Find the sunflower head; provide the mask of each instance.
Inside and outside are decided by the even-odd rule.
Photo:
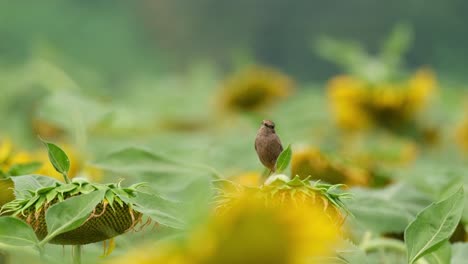
[[[291,180],[286,175],[274,175],[263,186],[254,188],[245,187],[232,183],[236,186],[227,192],[221,192],[218,201],[217,212],[209,228],[204,236],[212,246],[212,251],[208,253],[209,263],[252,263],[256,260],[262,263],[306,263],[315,257],[328,256],[337,242],[341,229],[344,217],[343,211],[344,207],[340,199],[346,195],[335,190],[340,186],[327,185],[318,183],[311,184],[308,179],[302,180],[297,177]]]
[[[455,138],[457,143],[463,151],[468,152],[468,118],[467,118],[460,124],[456,131],[456,133]]]
[[[343,214],[345,210],[341,199],[348,195],[337,190],[341,186],[316,183],[311,183],[308,179],[302,180],[297,177],[291,180],[285,175],[274,175],[262,186],[250,187],[227,180],[219,180],[214,182],[215,186],[219,191],[216,201],[217,206],[204,225],[198,227],[181,240],[166,241],[154,246],[151,250],[136,250],[125,255],[117,260],[111,260],[111,263],[125,263],[129,261],[136,264],[155,263],[183,264],[188,263],[194,264],[223,263],[231,264],[240,263],[276,263],[283,264],[322,263],[323,257],[328,257],[332,255],[335,248],[340,242],[340,237],[343,231]]]
[[[261,185],[262,180],[262,176],[260,173],[256,172],[244,172],[246,173],[242,173],[231,178],[232,181],[241,185],[246,186],[253,187],[257,187]]]
[[[240,111],[258,111],[268,107],[281,99],[286,97],[291,94],[293,87],[291,79],[284,74],[276,70],[264,67],[255,66],[244,70],[227,79],[222,86],[218,101],[221,107],[226,110],[239,112]]]
[[[338,125],[346,129],[351,129],[358,130],[373,127],[380,127],[392,130],[399,130],[402,128],[414,125],[417,116],[425,107],[434,93],[436,85],[436,81],[433,72],[423,69],[418,71],[406,81],[400,82],[389,81],[391,82],[370,83],[352,76],[339,76],[332,79],[328,85],[328,89],[329,99],[337,120]]]
[[[33,129],[34,134],[44,138],[55,138],[53,139],[62,138],[65,134],[65,130],[54,124],[38,117],[33,117],[31,121],[32,131]]]
[[[241,198],[246,196],[263,201],[265,206],[280,207],[284,207],[288,208],[302,205],[303,204],[321,208],[324,214],[328,216],[331,221],[336,224],[341,224],[344,217],[347,212],[342,201],[343,198],[346,198],[350,195],[342,192],[338,189],[343,186],[339,184],[334,185],[317,182],[311,182],[309,177],[303,180],[298,176],[291,180],[289,177],[283,174],[277,174],[269,177],[262,186],[256,187],[250,187],[241,185],[230,181],[224,180],[217,181],[216,184],[219,188],[219,194],[217,198],[217,211],[222,214],[230,209],[233,205],[243,200]]]
[[[7,138],[2,138],[4,139],[0,139],[0,165],[6,162],[12,151],[12,142]]]
[[[315,180],[321,180],[333,184],[344,184],[352,186],[355,185],[367,185],[370,177],[369,173],[365,169],[339,164],[332,160],[315,148],[308,147],[302,149],[296,150],[292,157],[291,166],[291,174],[299,177],[303,179],[309,178]]]
[[[45,187],[35,190],[31,190],[32,195],[13,200],[3,206],[0,211],[0,215],[10,214],[23,220],[32,226],[37,236],[40,240],[44,239],[48,234],[46,219],[46,212],[49,208],[70,198],[95,192],[105,190],[105,198],[96,206],[91,214],[83,224],[77,228],[61,234],[53,238],[49,243],[64,245],[81,245],[106,240],[132,229],[136,224],[141,223],[142,214],[134,210],[132,204],[125,201],[130,196],[137,194],[137,185],[126,188],[120,187],[120,184],[95,184],[79,179],[70,183],[64,184],[57,181],[54,185]]]

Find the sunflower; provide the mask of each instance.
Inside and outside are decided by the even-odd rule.
[[[409,79],[401,82],[387,82],[373,83],[359,79],[356,77],[348,75],[338,76],[331,79],[328,84],[328,96],[338,124],[341,128],[349,130],[358,130],[367,129],[373,127],[382,127],[393,131],[397,131],[403,128],[414,126],[417,116],[424,108],[435,91],[436,85],[436,79],[434,75],[430,70],[424,69],[420,69],[413,74]]]
[[[456,132],[455,138],[457,143],[463,151],[468,152],[468,118],[466,118],[461,124],[458,128]]]
[[[49,121],[47,121],[38,117],[33,117],[31,121],[32,131],[33,129],[34,134],[39,136],[43,138],[47,138],[49,139],[53,138],[56,139],[61,138],[65,135],[65,130],[57,125]]]
[[[304,202],[299,196],[288,201],[282,200],[283,194],[279,194],[274,203],[266,204],[263,195],[250,194],[244,193],[231,202],[229,210],[217,215],[209,224],[207,230],[199,236],[197,244],[206,243],[211,246],[200,263],[320,263],[312,261],[316,257],[324,257],[332,254],[333,248],[338,241],[340,232],[338,226],[328,218],[329,214],[320,205]]]
[[[314,180],[321,180],[333,184],[337,184],[341,183],[352,186],[358,185],[363,186],[368,185],[370,177],[371,177],[370,172],[362,168],[347,165],[339,164],[336,162],[331,160],[317,149],[310,147],[306,147],[301,149],[296,150],[292,157],[291,166],[291,174],[296,176],[296,175],[303,179],[309,177]]]
[[[12,141],[7,138],[3,138],[5,139],[0,140],[0,164],[3,164],[7,159],[11,153],[12,149]]]
[[[218,102],[222,109],[236,112],[241,111],[245,111],[249,112],[262,110],[268,107],[291,94],[293,90],[293,82],[288,76],[276,70],[270,68],[258,66],[254,66],[237,73],[226,80],[222,86],[220,93],[218,97]]]
[[[246,173],[242,173],[231,178],[231,180],[235,182],[244,186],[255,187],[257,187],[261,185],[262,176],[260,173],[256,172],[244,172]]]
[[[190,264],[241,263],[277,263],[281,264],[310,263],[321,263],[318,258],[331,256],[340,239],[341,229],[336,220],[342,221],[333,204],[319,191],[307,188],[307,183],[298,179],[282,181],[280,177],[276,177],[267,185],[255,188],[247,187],[231,182],[223,182],[223,186],[227,184],[232,184],[234,188],[223,189],[223,199],[217,201],[222,208],[218,207],[203,226],[196,229],[185,238],[183,242],[169,241],[164,244],[128,253],[117,260],[111,260],[110,263],[126,263],[130,262],[138,264],[155,263]]]

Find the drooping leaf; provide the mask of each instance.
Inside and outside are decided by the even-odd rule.
[[[27,223],[15,217],[4,216],[6,217],[0,217],[0,243],[9,246],[34,246],[39,242],[34,231]]]
[[[458,191],[446,199],[429,206],[419,213],[414,221],[409,224],[404,233],[405,241],[408,253],[408,263],[413,263],[418,259],[423,256],[434,251],[439,246],[449,238],[455,230],[462,216],[464,201],[464,197],[463,188],[460,188]]]
[[[283,150],[279,156],[276,162],[276,172],[279,173],[283,172],[289,165],[290,161],[291,161],[292,155],[291,145],[289,144],[287,148]]]
[[[55,144],[43,141],[43,142],[46,146],[48,150],[48,153],[49,159],[56,171],[62,174],[68,174],[68,172],[70,168],[70,161],[68,157],[64,151],[59,147]]]
[[[101,258],[103,258],[107,257],[114,251],[115,247],[115,238],[112,238],[108,240],[103,242],[104,244],[104,251],[102,256],[101,254]]]
[[[41,243],[43,244],[49,241],[56,236],[60,234],[74,229],[80,226],[84,223],[98,203],[99,203],[104,199],[105,191],[103,190],[99,190],[88,194],[84,194],[67,199],[50,207],[46,212],[46,216],[45,216],[48,232],[47,236]]]
[[[24,176],[19,176],[10,178],[14,183],[15,190],[14,188],[15,195],[17,199],[22,199],[27,198],[32,196],[28,191],[34,191],[41,188],[46,187],[54,186],[60,182],[50,177],[43,176],[39,175],[26,175]]]

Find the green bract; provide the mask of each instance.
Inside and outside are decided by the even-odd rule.
[[[328,209],[330,204],[336,211],[343,211],[350,215],[350,213],[346,208],[342,200],[350,197],[351,194],[340,190],[344,185],[340,184],[335,185],[310,181],[309,178],[303,179],[297,176],[292,179],[285,175],[279,174],[269,177],[265,183],[265,184],[259,187],[249,187],[238,184],[228,180],[218,180],[213,182],[219,191],[217,202],[223,206],[229,201],[236,198],[238,192],[251,192],[263,196],[267,202],[272,201],[279,201],[283,202],[289,200],[306,200],[312,203],[318,203],[324,205],[324,210]]]

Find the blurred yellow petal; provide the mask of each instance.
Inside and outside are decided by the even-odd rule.
[[[12,141],[7,138],[5,138],[0,141],[0,164],[1,164],[7,160],[7,159],[10,155],[12,151]]]
[[[220,93],[217,99],[221,109],[229,111],[257,111],[268,107],[279,100],[288,96],[293,92],[293,82],[288,76],[276,70],[265,67],[256,66],[254,67],[248,68],[234,75],[225,81],[221,88]]]

